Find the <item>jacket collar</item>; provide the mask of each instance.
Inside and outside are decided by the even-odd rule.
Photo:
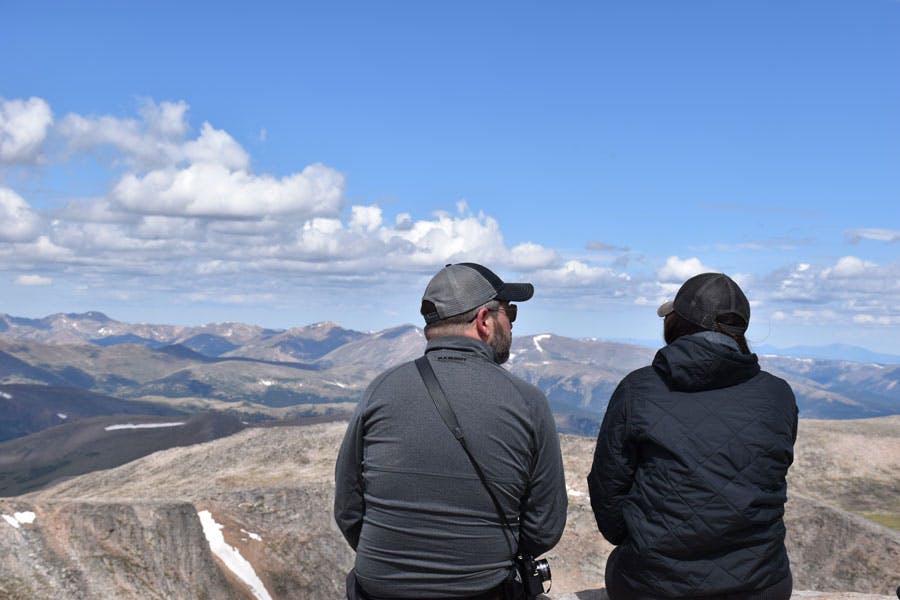
[[[495,356],[493,350],[489,345],[482,341],[474,338],[463,336],[441,336],[429,340],[426,347],[425,353],[436,351],[448,351],[468,353],[485,359],[493,363]]]

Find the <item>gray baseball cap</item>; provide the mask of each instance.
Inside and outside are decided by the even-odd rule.
[[[658,316],[664,317],[673,311],[686,320],[705,329],[713,331],[718,330],[735,333],[743,333],[749,324],[750,316],[750,307],[749,302],[739,286],[727,275],[720,273],[704,273],[690,278],[681,286],[674,299],[663,304],[657,310]],[[729,313],[738,315],[743,321],[743,326],[732,326],[718,322],[719,317]]]
[[[527,301],[533,296],[534,290],[532,283],[505,283],[495,274],[484,266],[474,263],[447,264],[430,280],[422,299],[423,303],[428,302],[434,305],[434,311],[425,313],[423,308],[423,315],[427,324],[458,315],[496,299],[506,301]]]

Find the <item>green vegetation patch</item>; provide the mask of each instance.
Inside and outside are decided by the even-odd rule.
[[[900,514],[894,513],[865,512],[859,514],[883,526],[900,531]]]

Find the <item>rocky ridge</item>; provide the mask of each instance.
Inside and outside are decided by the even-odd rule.
[[[342,597],[343,576],[354,560],[331,517],[334,459],[345,425],[333,423],[312,426],[252,429],[208,443],[158,452],[117,468],[81,476],[31,494],[0,500],[0,596],[7,598],[251,598],[250,588],[210,549],[197,513],[207,510],[221,527],[225,541],[249,561],[271,598],[333,599]],[[856,487],[880,481],[889,503],[899,497],[900,416],[861,422],[802,421],[787,510],[788,547],[794,569],[796,589],[821,589],[820,595],[794,594],[798,597],[837,598],[889,597],[897,583],[897,566],[900,562],[900,533],[841,509],[859,496],[831,496],[829,482],[820,483],[824,472],[857,474]],[[555,579],[552,597],[561,600],[603,598],[603,566],[611,548],[596,531],[586,492],[585,478],[591,458],[593,439],[562,435],[570,503],[568,523],[561,543],[549,554]],[[860,469],[857,446],[864,441],[868,465]],[[890,510],[875,499],[866,509]],[[848,590],[869,595],[847,595]]]

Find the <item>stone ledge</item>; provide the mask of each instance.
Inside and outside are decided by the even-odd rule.
[[[792,594],[792,600],[808,599],[825,600],[896,600],[896,597],[891,595],[882,595],[848,592],[834,592],[800,591],[795,590]],[[605,589],[600,589],[588,590],[571,593],[551,594],[543,596],[546,600],[609,600]]]

